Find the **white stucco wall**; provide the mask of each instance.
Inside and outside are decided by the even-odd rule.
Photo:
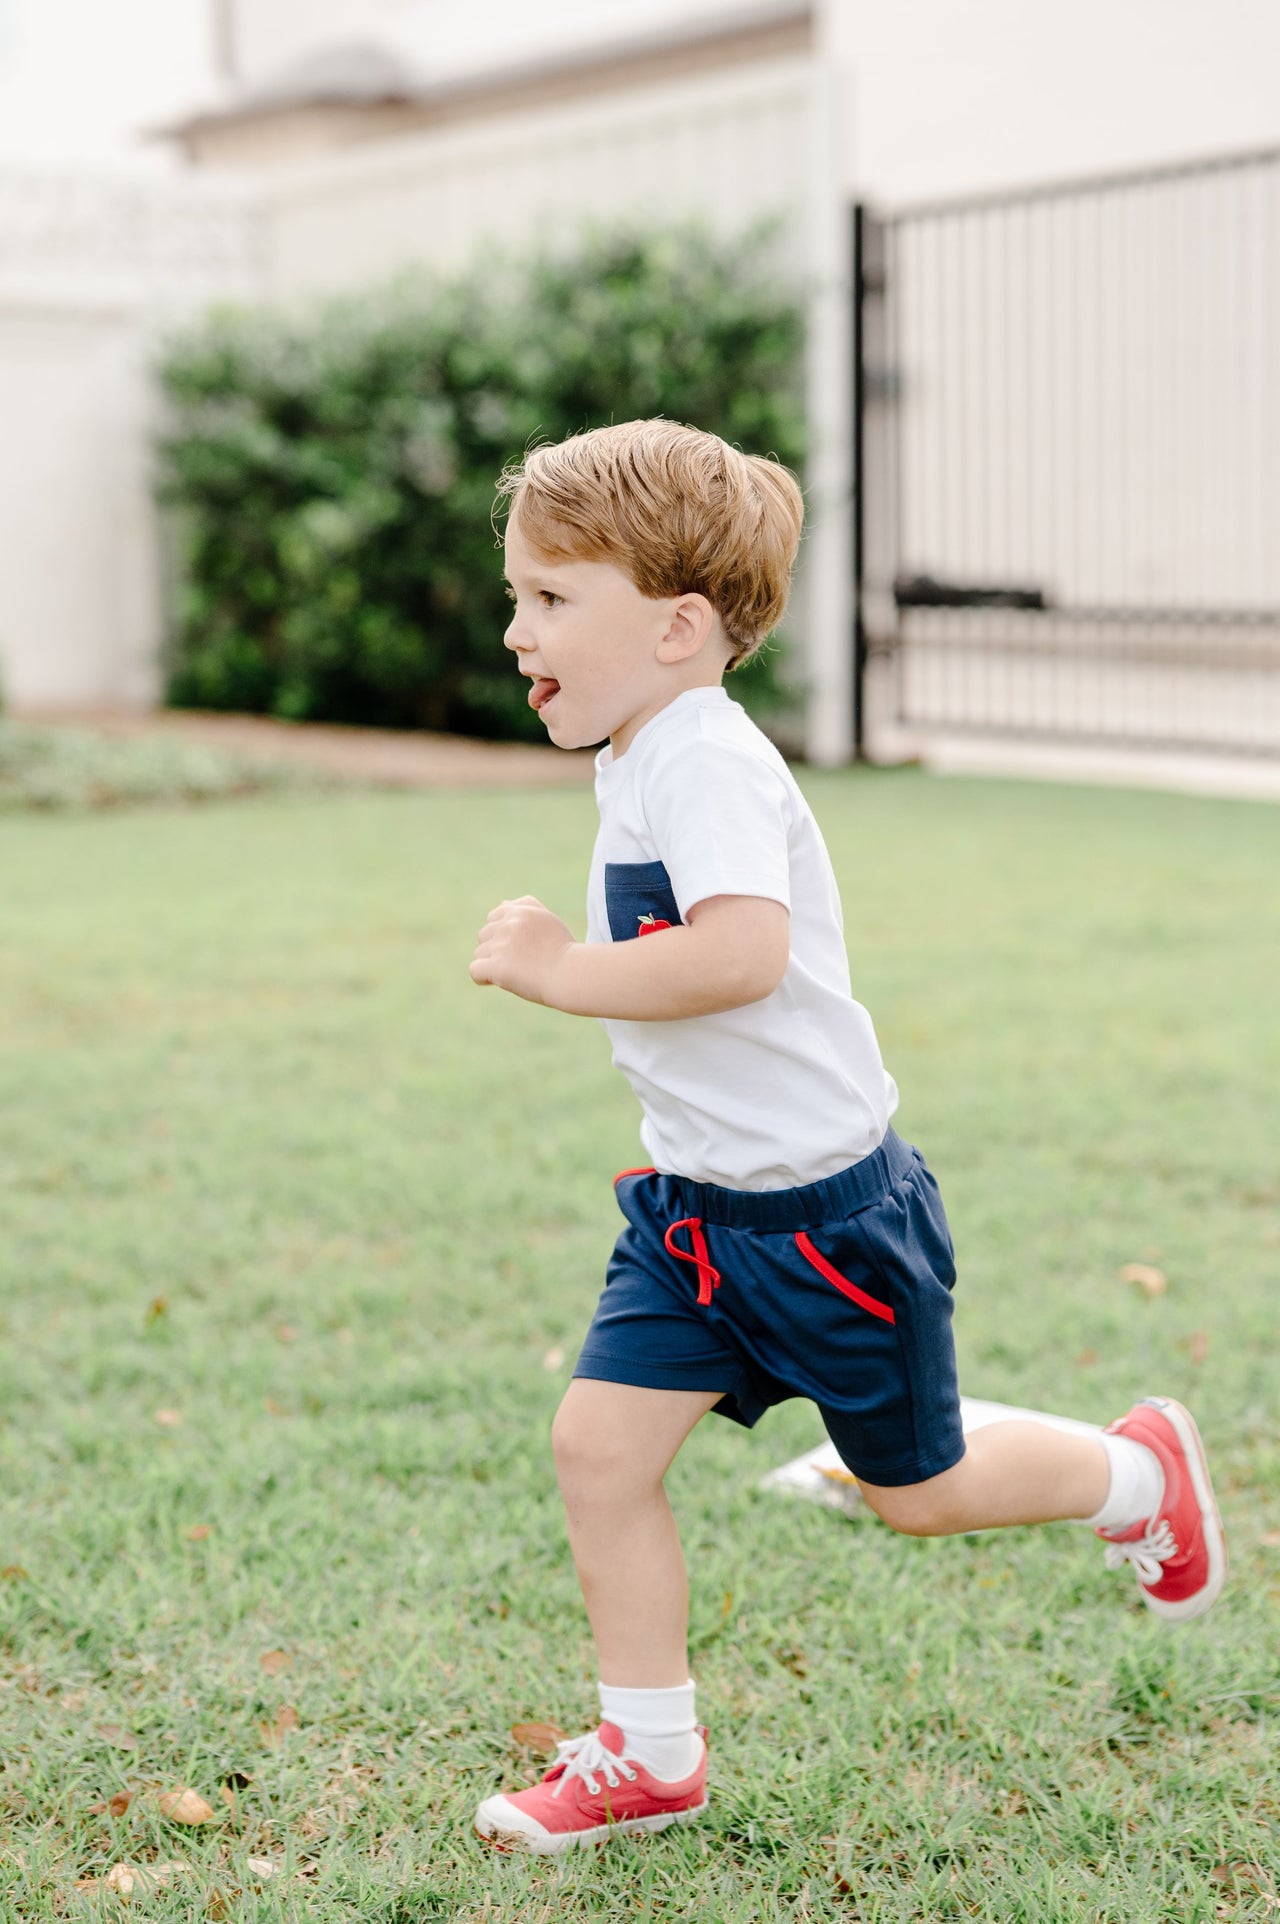
[[[1107,168],[1280,139],[1280,4],[1267,0],[1074,0],[1070,7],[999,0],[822,0],[828,31],[839,47],[858,133],[851,146],[849,183],[887,200]],[[138,130],[179,113],[215,85],[209,0],[0,0],[0,155],[102,158],[135,148]],[[489,0],[467,8],[452,0],[235,0],[236,41],[243,72],[254,79],[334,38],[391,37],[438,78],[485,57],[506,62],[522,53],[581,43],[584,36],[735,10],[737,0],[571,0]]]
[[[849,189],[891,205],[905,200],[1102,171],[1280,141],[1280,4],[1267,0],[1073,0],[1069,6],[1012,0],[828,0],[831,30],[848,75],[855,128],[849,159]]]

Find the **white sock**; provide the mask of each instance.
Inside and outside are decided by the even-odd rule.
[[[1129,1438],[1104,1432],[1100,1439],[1107,1453],[1111,1479],[1107,1497],[1096,1515],[1080,1520],[1096,1529],[1125,1530],[1139,1522],[1145,1522],[1157,1512],[1164,1493],[1164,1474],[1158,1458],[1153,1451]]]
[[[621,1728],[626,1740],[626,1755],[639,1761],[657,1777],[672,1783],[690,1774],[698,1766],[704,1748],[696,1727],[694,1682],[691,1678],[684,1686],[661,1689],[625,1688],[598,1683],[602,1719]]]

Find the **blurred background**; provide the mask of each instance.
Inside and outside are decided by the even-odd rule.
[[[0,688],[11,716],[83,716],[166,704],[518,739],[531,723],[504,670],[490,506],[494,473],[530,440],[644,412],[688,418],[804,469],[811,521],[785,646],[746,694],[787,746],[824,766],[854,758],[1117,774],[1280,791],[1280,17],[1271,0],[1083,0],[1067,11],[998,0],[614,0],[476,0],[0,0]]]

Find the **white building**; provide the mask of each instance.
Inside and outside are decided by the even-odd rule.
[[[413,258],[459,264],[478,240],[563,235],[577,216],[633,209],[704,213],[728,230],[767,210],[786,214],[791,263],[810,293],[813,448],[804,630],[810,649],[809,749],[819,761],[840,761],[849,749],[849,202],[860,192],[888,200],[1280,140],[1280,11],[1268,0],[1080,0],[1072,10],[1027,7],[1022,0],[696,0],[543,0],[476,0],[115,0],[0,0],[0,677],[14,706],[148,701],[157,693],[160,622],[157,551],[148,489],[146,356],[158,323],[218,293],[272,297],[360,283]]]

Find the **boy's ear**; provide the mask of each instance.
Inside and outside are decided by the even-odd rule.
[[[697,593],[686,593],[675,598],[669,623],[658,644],[657,657],[662,663],[673,664],[689,659],[698,654],[717,629],[718,621],[715,611],[707,597]]]

